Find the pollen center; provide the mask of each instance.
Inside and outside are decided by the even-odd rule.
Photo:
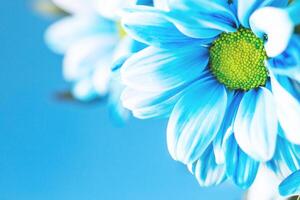
[[[219,38],[214,41],[210,49],[210,67],[212,72],[215,76],[217,80],[223,84],[228,88],[232,90],[243,90],[245,91],[256,88],[260,86],[264,86],[266,84],[268,77],[268,73],[267,69],[265,65],[265,61],[267,57],[266,52],[264,48],[264,42],[254,34],[251,30],[243,28],[239,28],[237,32],[231,33],[225,33],[221,34]]]

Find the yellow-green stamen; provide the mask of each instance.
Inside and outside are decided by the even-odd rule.
[[[232,90],[243,90],[245,91],[256,88],[260,86],[264,86],[266,84],[268,77],[268,72],[265,63],[267,56],[266,52],[264,48],[264,42],[254,34],[251,30],[243,28],[239,28],[237,32],[231,33],[225,33],[221,34],[219,38],[215,40],[210,49],[210,67],[212,72],[215,76],[217,80],[223,84],[228,88]]]

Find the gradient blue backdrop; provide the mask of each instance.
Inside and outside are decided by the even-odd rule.
[[[36,14],[30,8],[29,2],[22,0],[7,0],[1,2],[0,23],[0,149],[0,200],[155,200],[185,200],[214,199],[237,200],[241,198],[241,191],[228,184],[224,184],[220,187],[207,189],[200,188],[194,178],[184,166],[172,160],[167,151],[165,140],[165,121],[157,120],[139,121],[132,118],[124,128],[116,128],[109,120],[107,109],[102,105],[85,105],[58,101],[54,94],[67,88],[61,76],[61,57],[54,54],[48,50],[43,41],[43,32],[52,21]]]

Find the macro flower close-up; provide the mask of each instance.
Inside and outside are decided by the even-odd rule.
[[[287,34],[278,36],[289,43],[282,45],[282,40],[274,41],[275,36],[272,30],[261,32],[261,27],[255,26],[271,19],[258,14],[262,8],[285,9],[288,5],[288,1],[271,0],[263,1],[245,1],[241,0],[233,1],[176,0],[166,2],[161,9],[146,7],[136,7],[128,10],[122,17],[122,23],[126,31],[135,39],[148,45],[148,47],[129,58],[121,68],[122,81],[126,86],[121,98],[125,107],[131,110],[136,117],[141,118],[168,117],[167,138],[168,149],[174,159],[186,164],[199,181],[200,185],[207,186],[218,184],[229,178],[237,185],[243,188],[248,188],[253,183],[260,165],[265,163],[278,175],[285,176],[299,168],[300,160],[295,149],[300,143],[300,134],[296,131],[300,130],[300,113],[299,94],[297,90],[300,68],[300,40],[299,36]],[[272,21],[267,21],[277,27]]]

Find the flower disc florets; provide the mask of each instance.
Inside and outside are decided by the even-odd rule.
[[[237,32],[231,33],[225,33],[221,34],[219,38],[214,41],[210,49],[210,67],[212,72],[215,76],[217,80],[223,84],[228,88],[232,90],[243,90],[245,91],[256,88],[260,86],[264,86],[266,84],[268,77],[268,71],[265,65],[265,61],[267,57],[266,52],[264,48],[264,41],[257,37],[251,30],[243,28],[239,28]]]

